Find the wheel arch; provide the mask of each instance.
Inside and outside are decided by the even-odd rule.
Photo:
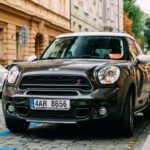
[[[126,100],[126,97],[129,91],[133,94],[133,105],[135,109],[136,98],[137,96],[137,88],[136,83],[134,79],[134,77],[133,79],[131,75],[130,78],[129,76],[125,82],[124,81],[124,86],[123,87],[120,95],[120,99],[122,99],[122,101],[120,101],[122,107],[121,108],[121,109],[120,118],[122,115]]]
[[[136,88],[135,83],[131,83],[131,85],[129,87],[128,92],[131,91],[133,92],[131,92],[133,95],[133,105],[135,108],[136,95]]]

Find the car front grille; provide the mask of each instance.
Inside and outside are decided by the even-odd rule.
[[[59,90],[57,89],[69,90],[73,89],[85,91],[89,91],[93,88],[92,87],[89,81],[89,80],[84,77],[80,76],[71,76],[53,75],[40,75],[36,76],[35,75],[31,76],[24,76],[21,81],[19,87],[19,88],[23,90],[30,89],[46,89]]]

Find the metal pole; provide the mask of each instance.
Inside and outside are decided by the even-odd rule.
[[[120,2],[119,1],[121,0],[118,0],[118,28],[118,32],[120,32],[120,10],[119,9],[120,9],[119,5],[120,7]]]

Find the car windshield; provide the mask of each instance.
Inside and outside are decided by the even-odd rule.
[[[58,38],[53,41],[53,42],[47,49],[42,56],[41,59],[66,59],[83,58],[110,59],[122,59],[124,55],[124,46],[123,39],[120,37],[114,37],[92,36],[80,36],[76,37],[68,37]]]

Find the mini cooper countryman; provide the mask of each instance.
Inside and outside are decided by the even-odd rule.
[[[30,122],[39,122],[65,124],[81,124],[91,122],[101,123],[105,121],[116,122],[124,136],[131,136],[133,132],[134,115],[139,112],[144,112],[145,116],[150,116],[150,65],[150,55],[144,55],[138,43],[130,36],[124,33],[92,32],[88,32],[86,33],[73,33],[61,35],[57,37],[53,41],[39,58],[35,59],[31,62],[21,63],[15,65],[10,69],[4,85],[2,97],[2,105],[6,126],[13,132],[21,132],[26,130],[29,126]]]

